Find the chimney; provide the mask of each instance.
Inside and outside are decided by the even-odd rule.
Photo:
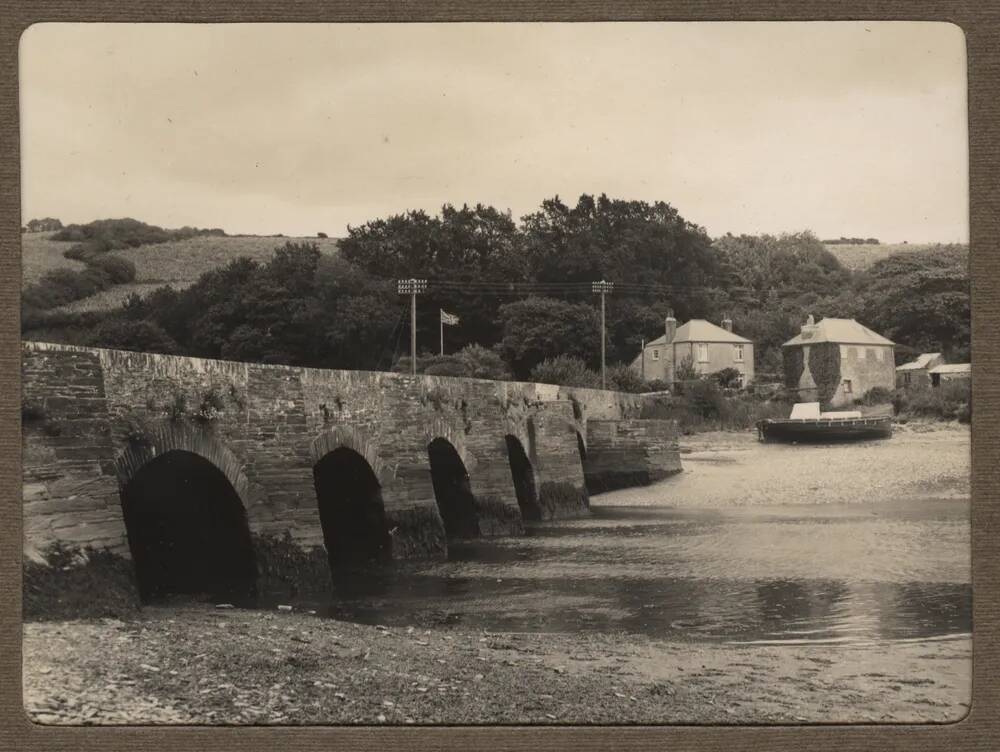
[[[803,337],[807,339],[813,336],[817,329],[813,315],[809,314],[805,323],[801,327],[801,333]]]
[[[733,323],[731,319],[727,315],[721,322],[722,328],[731,333],[733,329]]]
[[[668,311],[665,321],[665,327],[666,343],[669,344],[673,342],[677,327],[677,321],[674,317],[672,309]]]

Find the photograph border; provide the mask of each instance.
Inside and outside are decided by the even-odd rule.
[[[515,749],[681,748],[702,750],[729,749],[736,745],[776,751],[835,746],[840,750],[983,750],[1000,745],[1000,650],[996,618],[1000,609],[1000,511],[993,498],[1000,485],[1000,315],[998,304],[1000,203],[1000,3],[868,0],[852,2],[745,0],[741,2],[672,2],[527,1],[496,3],[465,0],[374,2],[245,0],[231,3],[176,0],[127,4],[110,0],[0,0],[0,532],[0,748],[15,750],[66,749],[95,750],[193,748],[216,750],[239,744],[244,749],[304,748]],[[21,565],[22,551],[20,425],[20,176],[18,82],[18,46],[22,31],[37,22],[245,22],[676,21],[822,21],[826,20],[894,20],[951,22],[964,31],[968,58],[970,256],[974,410],[972,437],[973,686],[971,711],[963,720],[948,724],[888,724],[748,726],[669,725],[655,726],[242,726],[45,726],[31,723],[24,712],[21,679]]]

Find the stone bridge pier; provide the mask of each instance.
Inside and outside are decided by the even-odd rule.
[[[328,585],[329,578],[383,560],[446,555],[449,540],[522,534],[525,522],[580,516],[589,513],[589,494],[625,485],[649,483],[681,468],[672,421],[640,420],[641,399],[637,395],[536,384],[272,366],[28,342],[22,347],[23,509],[26,561],[41,565],[54,549],[104,550],[133,561],[139,593],[145,600],[165,593],[233,590],[251,594],[262,576],[293,586]]]

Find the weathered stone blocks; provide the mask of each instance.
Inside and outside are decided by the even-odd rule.
[[[626,487],[650,484],[681,471],[676,421],[661,419],[633,419],[623,420],[588,420],[588,440],[585,451],[584,470],[588,490],[594,494]]]

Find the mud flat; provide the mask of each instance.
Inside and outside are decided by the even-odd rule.
[[[659,641],[633,635],[500,633],[360,625],[292,612],[217,609],[207,606],[150,607],[134,619],[24,624],[25,707],[34,722],[53,724],[390,724],[429,723],[474,724],[740,723],[953,722],[967,714],[971,688],[971,640],[965,638],[849,644],[715,644]]]

